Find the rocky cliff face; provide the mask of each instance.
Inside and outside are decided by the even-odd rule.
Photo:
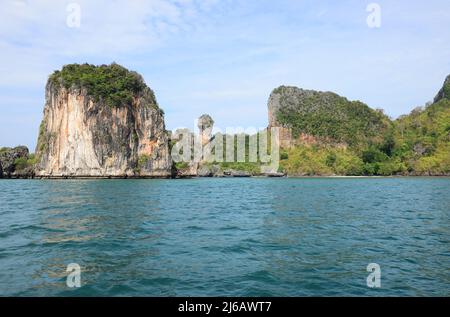
[[[36,150],[36,177],[170,177],[172,164],[169,151],[169,143],[164,121],[163,113],[158,107],[152,91],[146,86],[137,91],[133,91],[131,98],[123,99],[115,99],[116,105],[107,104],[101,94],[94,97],[93,91],[97,87],[79,82],[73,83],[68,87],[64,77],[51,77],[46,87],[46,102]],[[106,78],[112,76],[108,72]],[[96,81],[94,85],[103,83]],[[111,79],[117,81],[120,77]]]
[[[30,157],[28,148],[24,146],[20,146],[13,148],[0,148],[0,178],[28,178],[33,177],[33,161]]]
[[[281,114],[294,114],[300,111],[309,112],[311,109],[306,109],[302,110],[304,102],[320,95],[322,100],[327,100],[326,104],[330,104],[329,100],[333,93],[325,93],[302,89],[295,87],[281,86],[273,91],[269,97],[268,106],[269,128],[276,127],[280,128],[280,146],[283,148],[290,148],[299,144],[313,144],[317,142],[317,140],[313,135],[302,132],[295,136],[293,134],[293,124],[281,118]],[[319,99],[315,102],[318,103]]]
[[[450,99],[450,75],[448,75],[445,81],[441,90],[439,91],[434,100],[434,103],[436,103],[443,99]]]
[[[283,126],[283,125],[278,119],[278,114],[283,106],[282,95],[276,88],[271,94],[269,98],[268,105],[268,116],[269,124],[268,129],[276,127],[280,128],[279,140],[281,148],[289,148],[294,146],[294,141],[292,136],[292,132],[291,128],[287,126]]]

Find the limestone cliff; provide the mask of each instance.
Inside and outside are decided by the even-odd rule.
[[[85,65],[66,65],[62,71],[55,72],[50,78],[46,87],[46,101],[36,151],[36,177],[170,177],[172,164],[170,156],[168,136],[165,127],[163,112],[158,106],[153,93],[145,84],[138,74],[131,72],[116,64],[99,66]]]

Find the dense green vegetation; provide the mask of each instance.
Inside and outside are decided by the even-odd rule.
[[[410,115],[401,117],[394,122],[395,130],[395,145],[393,148],[393,157],[403,161],[408,171],[426,175],[445,174],[450,174],[450,99],[444,98],[437,102],[428,106],[424,109],[415,109]]]
[[[444,86],[443,89],[443,94],[444,98],[450,99],[450,80],[447,80],[447,81]]]
[[[27,159],[26,157],[17,158],[14,162],[16,172],[17,171],[22,171],[28,168],[33,168],[36,163],[36,159],[35,154],[30,154]]]
[[[357,155],[345,149],[324,145],[316,145],[314,146],[302,145],[281,152],[280,171],[286,172],[290,175],[318,176],[339,175],[362,175],[364,168],[364,163]]]
[[[314,95],[310,99],[296,106],[287,107],[284,112],[280,112],[278,118],[284,125],[292,128],[294,135],[304,133],[322,137],[321,141],[314,144],[297,144],[294,148],[284,150],[281,155],[281,170],[291,175],[433,175],[450,175],[450,101],[448,91],[450,83],[448,79],[439,94],[436,102],[423,108],[418,108],[394,121],[390,120],[380,112],[372,110],[362,103],[349,102],[338,96],[331,94],[324,99]],[[346,144],[348,146],[340,146],[334,142]],[[314,104],[324,102],[323,106]]]
[[[176,164],[175,162],[175,167],[177,170],[181,170],[184,169],[189,168],[189,163],[185,162],[177,162]]]
[[[61,71],[55,71],[50,77],[50,82],[55,85],[61,85],[68,89],[72,87],[81,88],[85,88],[97,103],[101,101],[112,107],[116,107],[132,104],[133,98],[147,89],[154,97],[152,92],[148,89],[141,76],[137,73],[129,70],[115,63],[114,64],[97,66],[88,64],[72,64],[64,66]]]
[[[345,98],[333,93],[329,92],[304,91],[294,87],[286,87],[282,86],[273,92],[280,94],[280,103],[281,107],[276,115],[278,122],[284,126],[292,128],[293,135],[295,137],[302,133],[308,134],[327,139],[340,143],[344,143],[354,147],[362,147],[368,143],[373,143],[382,142],[379,138],[382,133],[389,127],[389,118],[380,111],[373,110],[362,102],[356,101],[350,101]]]

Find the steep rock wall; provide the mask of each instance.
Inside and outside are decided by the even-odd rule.
[[[41,124],[36,153],[37,160],[36,177],[170,177],[172,163],[170,158],[168,137],[165,127],[163,113],[158,107],[149,88],[134,96],[132,103],[117,107],[111,107],[90,97],[87,90],[83,88],[66,88],[49,80],[46,89],[46,101],[43,120]]]

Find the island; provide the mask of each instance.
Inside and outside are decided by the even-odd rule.
[[[176,140],[172,131],[167,131],[164,119],[164,112],[158,103],[153,91],[139,74],[115,63],[109,65],[69,64],[50,75],[46,87],[44,112],[38,135],[37,146],[33,154],[24,146],[13,148],[0,148],[0,178],[159,178],[214,177],[291,176],[450,176],[450,75],[446,78],[442,87],[432,102],[394,120],[390,118],[380,109],[374,109],[360,101],[351,101],[332,92],[323,92],[287,86],[281,86],[273,90],[268,99],[268,129],[279,128],[280,134],[279,141],[281,147],[278,170],[269,173],[261,171],[262,162],[174,162],[170,153]],[[198,120],[202,143],[206,143],[217,136],[210,134],[215,120],[205,113]]]

